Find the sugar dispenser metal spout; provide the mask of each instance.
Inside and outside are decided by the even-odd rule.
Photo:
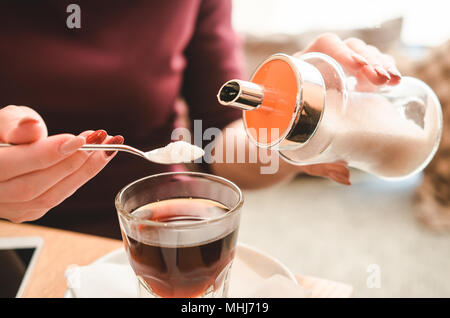
[[[219,103],[225,106],[229,106],[241,109],[242,110],[253,110],[258,108],[262,103],[264,98],[264,94],[263,87],[259,85],[252,82],[239,80],[230,80],[223,85],[220,89],[217,96]]]

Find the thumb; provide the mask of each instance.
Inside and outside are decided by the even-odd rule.
[[[0,140],[9,143],[16,144],[31,143],[47,136],[47,128],[43,120],[39,114],[29,107],[11,105],[0,109]]]

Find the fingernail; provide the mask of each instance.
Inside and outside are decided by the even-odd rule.
[[[75,136],[68,140],[59,147],[59,152],[64,155],[66,155],[70,154],[74,152],[78,149],[85,144],[85,138],[81,136]]]
[[[115,136],[106,143],[109,144],[123,144],[124,140],[123,136],[117,135]],[[105,151],[105,155],[107,159],[109,157],[111,156],[116,152],[114,151]]]
[[[97,130],[86,137],[86,143],[89,144],[100,144],[105,140],[107,136],[107,132],[104,130]]]
[[[391,78],[389,74],[383,67],[379,66],[375,66],[374,69],[376,73],[380,76],[384,78],[385,78],[388,82]]]
[[[362,66],[368,65],[369,64],[367,60],[367,59],[362,56],[358,54],[354,53],[353,55],[352,53],[352,58],[356,63],[361,65]]]
[[[398,70],[398,69],[394,67],[391,67],[387,70],[391,76],[398,78],[401,78],[402,75],[401,74]]]
[[[329,172],[328,175],[330,178],[339,183],[346,185],[351,185],[351,184],[348,178],[345,176],[344,175],[332,172]]]
[[[330,170],[328,173],[328,175],[332,174],[335,177],[340,179],[347,180],[349,178],[349,174],[343,171],[335,170]]]
[[[18,127],[27,125],[28,124],[34,124],[39,123],[39,120],[32,118],[24,118],[20,120],[17,125]]]

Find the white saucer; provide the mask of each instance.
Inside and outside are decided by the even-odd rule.
[[[251,283],[257,283],[257,279],[261,281],[277,274],[285,277],[297,285],[297,281],[294,274],[283,264],[276,259],[254,248],[241,243],[238,243],[236,250],[236,255],[231,269],[229,293],[231,297],[246,297],[239,292],[237,285],[242,285],[244,279],[251,279]],[[107,254],[96,260],[93,264],[102,263],[109,263],[123,265],[128,265],[128,260],[124,249],[120,248]],[[73,295],[68,289],[63,297],[72,299]]]

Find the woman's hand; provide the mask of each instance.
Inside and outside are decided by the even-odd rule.
[[[0,141],[17,145],[13,147],[0,147],[0,217],[16,222],[30,221],[38,218],[63,201],[94,176],[114,157],[115,153],[77,151],[77,149],[86,143],[110,143],[119,144],[123,143],[123,136],[110,137],[102,130],[84,132],[78,136],[67,134],[56,135],[48,137],[46,125],[38,113],[30,108],[21,106],[8,106],[0,109]]]
[[[361,40],[356,38],[349,38],[343,41],[335,34],[327,33],[320,36],[304,50],[295,54],[297,56],[309,52],[320,52],[328,55],[336,60],[349,73],[356,76],[360,85],[366,84],[375,85],[395,85],[399,83],[401,79],[401,75],[396,67],[394,59],[390,56],[382,53],[374,46],[368,45]]]
[[[343,41],[336,35],[327,33],[320,36],[304,50],[295,54],[294,57],[309,52],[320,52],[328,55],[340,63],[347,72],[355,76],[358,81],[358,88],[369,90],[378,85],[395,85],[399,83],[401,79],[401,75],[396,67],[394,59],[390,56],[382,53],[374,46],[368,45],[361,40],[354,38],[350,38]],[[349,179],[350,175],[345,162],[337,162],[329,164],[319,164],[299,167],[301,171],[312,175],[319,176],[328,177],[339,183],[349,185],[350,183]]]

